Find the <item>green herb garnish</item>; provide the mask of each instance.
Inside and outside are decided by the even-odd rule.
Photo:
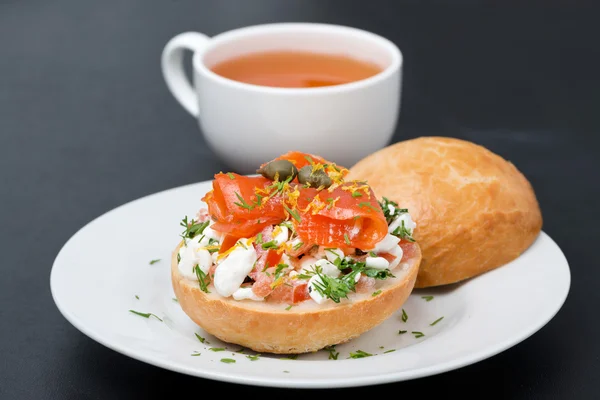
[[[200,352],[194,351],[194,353],[190,355],[193,356],[200,356],[201,354]]]
[[[149,319],[150,317],[154,317],[160,321],[162,322],[163,320],[154,314],[152,313],[144,313],[133,310],[128,310],[132,313],[145,318]]]
[[[356,191],[352,193],[352,197],[354,198],[358,197],[362,197],[362,193],[361,193],[357,191]]]
[[[296,221],[301,222],[301,218],[299,214],[295,211],[290,209],[286,204],[283,205],[286,210]]]
[[[380,290],[378,290],[372,293],[372,297],[374,297],[378,295],[383,291]]]
[[[350,246],[351,244],[350,240],[347,234],[345,232],[344,234],[344,240],[346,244]]]
[[[277,249],[278,247],[277,243],[275,240],[271,240],[271,241],[263,243],[262,244],[261,246],[263,250],[272,249]]]
[[[235,176],[230,172],[227,173],[227,174],[230,179],[233,180],[235,179]]]
[[[357,350],[356,352],[350,352],[350,358],[356,359],[357,358],[362,358],[372,356],[372,354],[361,350]]]
[[[363,207],[367,207],[375,211],[378,211],[378,209],[373,206],[370,202],[363,202],[358,204],[358,205],[361,209]]]
[[[254,361],[259,360],[260,356],[261,355],[248,355],[246,356],[250,361]]]
[[[386,351],[385,350],[384,354],[387,353],[394,352],[395,350],[396,349],[391,349]]]
[[[179,302],[177,298],[173,297],[175,298],[172,298],[173,301],[178,303]]]
[[[185,229],[180,236],[185,239],[190,239],[200,234],[202,234],[206,227],[210,224],[209,220],[201,223],[197,222],[193,219],[188,222],[187,216],[180,222],[180,226],[184,227]]]
[[[293,250],[297,251],[298,250],[305,244],[302,242],[301,242],[297,243],[297,244],[293,246]]]
[[[211,351],[216,352],[225,351],[226,349],[227,348],[216,347],[212,347],[208,349]]]
[[[256,244],[262,244],[263,242],[263,240],[262,233],[258,233],[256,239]]]
[[[204,292],[207,293],[211,293],[208,289],[208,285],[210,284],[211,280],[209,276],[210,275],[208,275],[202,271],[198,265],[194,266],[194,271],[197,277],[199,284],[200,289]]]
[[[412,236],[412,232],[408,229],[406,228],[404,219],[401,222],[401,226],[398,226],[391,234],[402,239],[406,240],[410,242],[415,242],[414,238]]]
[[[206,339],[198,334],[199,333],[195,333],[195,335],[197,338],[201,343],[205,343]]]
[[[238,202],[234,202],[234,204],[242,208],[246,209],[250,211],[250,210],[254,209],[254,206],[247,203],[241,195],[237,192],[235,192],[235,194],[239,201],[239,204]]]
[[[324,348],[324,350],[328,351],[329,352],[329,356],[328,359],[333,360],[337,360],[340,353],[336,351],[335,346],[336,345],[332,345]]]
[[[139,300],[139,296],[137,295],[135,295],[135,297],[138,301]]]
[[[222,358],[220,361],[224,363],[235,363],[236,361],[236,360],[229,358]]]
[[[292,305],[288,305],[285,309],[287,311],[289,311],[292,307]]]
[[[412,331],[411,333],[416,337],[414,338],[419,338],[425,336],[422,332],[416,331]]]
[[[421,298],[426,300],[428,302],[430,301],[435,297],[430,295],[428,296],[421,296]]]
[[[407,322],[408,318],[408,316],[405,310],[403,308],[402,310],[402,314],[401,318],[403,322]]]
[[[149,264],[152,265],[162,260],[160,259],[154,259],[150,261]]]
[[[443,316],[439,318],[430,324],[430,326],[434,326],[435,325],[443,319],[444,318]]]
[[[398,334],[404,334],[408,331],[406,330],[400,330],[399,329]]]

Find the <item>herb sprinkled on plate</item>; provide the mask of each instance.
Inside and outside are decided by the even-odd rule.
[[[163,320],[154,314],[152,313],[145,313],[133,310],[128,310],[132,313],[148,319],[151,317],[155,317],[157,319],[162,322]]]
[[[403,322],[407,322],[408,318],[408,316],[405,310],[403,308],[402,310],[402,314],[401,318]]]
[[[236,361],[235,359],[227,358],[222,358],[220,361],[224,363],[235,363]]]
[[[359,358],[363,358],[372,356],[373,354],[360,350],[355,351],[357,352],[350,352],[350,358],[355,358],[353,359]]]
[[[426,300],[428,302],[430,301],[435,297],[430,295],[428,296],[421,296],[421,298]]]
[[[150,261],[149,264],[152,265],[159,262],[160,261],[162,260],[160,259],[154,259]]]
[[[443,316],[439,318],[430,324],[430,326],[434,326],[435,325],[443,319],[444,318]]]

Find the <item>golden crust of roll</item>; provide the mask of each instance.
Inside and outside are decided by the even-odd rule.
[[[542,214],[531,184],[515,166],[498,155],[479,145],[459,139],[440,137],[422,137],[396,143],[369,155],[351,167],[346,179],[366,180],[377,194],[398,202],[400,207],[407,208],[417,225],[414,236],[420,245],[423,256],[415,287],[420,288],[455,283],[478,275],[501,266],[515,259],[534,242],[542,228]]]
[[[347,302],[345,298],[339,303],[328,302],[320,305],[309,299],[286,311],[287,304],[223,298],[216,293],[212,284],[208,287],[211,294],[201,291],[197,282],[183,278],[179,273],[177,259],[180,243],[173,253],[171,263],[171,275],[173,289],[182,309],[194,322],[208,333],[226,342],[239,345],[263,353],[288,354],[297,354],[317,351],[327,346],[346,342],[377,326],[403,305],[413,289],[421,259],[420,247],[415,246],[414,256],[407,260],[403,260],[404,268],[392,271],[396,278],[388,278],[379,282],[381,293],[373,296],[371,292],[362,294],[350,294]]]

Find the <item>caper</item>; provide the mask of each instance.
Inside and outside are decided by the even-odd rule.
[[[331,179],[324,170],[320,169],[320,170],[313,171],[313,167],[309,165],[301,168],[298,173],[298,179],[300,183],[316,188],[321,187],[328,188],[332,183]]]
[[[291,181],[297,176],[298,172],[297,168],[288,160],[275,160],[270,162],[263,167],[256,171],[266,178],[272,180],[278,179],[278,181],[284,181],[288,180]]]

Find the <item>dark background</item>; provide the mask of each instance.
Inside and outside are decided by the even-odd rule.
[[[399,45],[405,58],[403,104],[395,141],[425,135],[453,136],[478,142],[514,162],[532,182],[544,213],[544,230],[559,244],[569,261],[572,274],[571,293],[558,315],[534,336],[497,356],[461,369],[436,376],[394,384],[320,392],[325,396],[380,396],[388,388],[394,396],[434,397],[453,394],[516,399],[599,399],[600,327],[596,313],[599,302],[598,210],[599,178],[600,79],[599,9],[580,2],[530,2],[486,4],[480,2],[275,0],[271,1],[145,0],[109,1],[28,0],[0,2],[0,247],[0,399],[126,399],[176,395],[179,388],[203,397],[215,387],[221,394],[274,397],[316,393],[234,385],[194,378],[144,364],[107,349],[77,331],[59,313],[50,296],[49,275],[54,258],[67,239],[83,225],[112,208],[153,192],[207,179],[225,167],[208,151],[193,119],[178,105],[163,83],[158,60],[163,46],[171,37],[183,31],[196,30],[212,35],[237,27],[267,22],[302,21],[337,23],[366,29],[386,36]]]

